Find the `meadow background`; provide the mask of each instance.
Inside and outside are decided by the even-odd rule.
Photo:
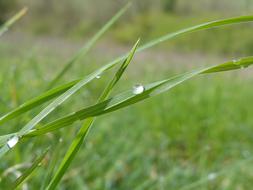
[[[81,150],[63,179],[59,189],[202,189],[233,189],[238,190],[251,189],[253,182],[253,138],[252,69],[243,70],[198,77],[166,93],[125,109],[99,117]],[[12,1],[0,0],[0,24],[24,6],[29,8],[28,14],[0,38],[0,115],[1,115],[43,92],[47,85],[61,69],[68,59],[108,20],[128,1],[120,0],[84,0],[62,1],[50,0],[38,1],[26,0]],[[142,43],[176,30],[203,22],[235,16],[253,14],[253,0],[144,0],[135,0],[129,10],[97,44],[95,48],[72,68],[60,82],[62,84],[86,75],[116,57],[128,51],[139,36]],[[137,54],[120,83],[115,89],[114,94],[130,88],[136,84],[143,84],[166,78],[202,66],[213,65],[239,57],[253,55],[253,24],[249,23],[224,27],[191,34],[163,43],[153,48]],[[29,189],[43,189],[42,184],[47,172],[46,164],[50,159],[50,155],[57,152],[58,157],[57,166],[81,124],[77,124],[59,131],[19,145],[0,162],[1,185],[0,189],[6,189],[14,174],[3,175],[8,167],[21,163],[29,163],[39,150],[38,148],[46,147],[51,144],[55,147],[41,166],[27,182]],[[102,78],[90,84],[54,112],[46,121],[49,121],[95,102],[113,72],[107,72]],[[40,109],[36,109],[30,113],[23,116],[0,127],[0,134],[17,130],[38,113]]]

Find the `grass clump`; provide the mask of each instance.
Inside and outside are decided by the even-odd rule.
[[[46,149],[45,145],[50,137],[45,135],[49,133],[57,137],[50,143],[52,147],[60,150],[54,154],[54,158],[50,157],[51,163],[47,162],[46,151],[33,162],[13,184],[15,188],[26,180],[35,170],[39,170],[39,164],[45,159],[44,170],[50,168],[49,172],[38,173],[38,177],[45,179],[43,186],[47,189],[55,189],[62,178],[64,188],[83,187],[87,186],[97,189],[104,187],[108,189],[117,188],[123,189],[134,188],[128,184],[136,184],[136,189],[154,188],[159,190],[160,186],[179,188],[187,184],[186,190],[203,184],[209,180],[202,180],[203,176],[211,176],[204,169],[217,170],[219,165],[208,166],[211,160],[207,161],[205,155],[210,153],[202,147],[196,139],[200,139],[203,143],[207,143],[206,138],[212,138],[219,139],[219,134],[209,129],[209,133],[199,133],[194,125],[213,126],[216,120],[205,118],[208,113],[219,105],[219,100],[213,100],[213,106],[209,106],[204,113],[196,108],[197,119],[191,119],[186,113],[191,112],[192,105],[198,105],[218,96],[212,94],[217,92],[208,87],[211,92],[204,94],[204,98],[196,97],[192,102],[188,102],[189,92],[193,93],[191,86],[183,93],[178,93],[175,103],[166,104],[153,102],[153,109],[165,118],[155,117],[149,108],[141,107],[132,108],[129,106],[141,101],[163,93],[197,76],[220,72],[242,69],[246,68],[253,64],[253,57],[251,56],[229,61],[218,65],[205,67],[147,84],[141,84],[142,90],[135,94],[131,88],[117,95],[109,96],[112,90],[121,77],[136,52],[140,52],[173,38],[186,34],[221,26],[253,21],[253,16],[242,16],[209,22],[183,29],[163,36],[153,40],[137,48],[138,41],[131,52],[119,57],[88,75],[82,78],[57,87],[41,94],[33,99],[8,112],[0,118],[0,122],[4,124],[21,116],[37,107],[39,109],[42,104],[52,101],[33,118],[28,117],[28,124],[20,125],[11,132],[3,133],[0,137],[0,157],[2,161],[9,156],[8,152],[16,154],[20,161],[24,159],[19,157],[35,149]],[[100,76],[120,63],[122,64],[115,73],[97,102],[70,113],[66,107],[63,111],[63,116],[59,118],[53,118],[53,121],[44,123],[46,118],[81,89]],[[124,11],[124,9],[112,19],[86,46],[69,62],[49,85],[53,86],[71,67],[82,54],[86,54],[95,42]],[[123,126],[116,129],[112,128],[104,132],[102,128],[86,136],[96,117],[104,118],[104,114],[109,117],[107,129],[111,122]],[[146,120],[141,120],[134,129],[124,125],[121,121],[139,122],[138,117],[132,118],[121,112],[113,113],[125,119],[116,119],[110,113],[126,107],[140,117],[141,114],[145,115]],[[67,169],[74,158],[78,159],[78,152],[83,142],[87,138],[86,147],[87,153],[80,156],[78,164],[73,163],[73,169],[67,174]],[[80,179],[74,180],[74,184],[70,182],[64,185],[73,176],[78,178],[76,171],[83,174],[86,179],[91,179],[95,183],[86,184]],[[153,129],[149,132],[146,128],[146,122],[157,122],[162,129]],[[237,129],[234,125],[230,134],[235,135],[240,130],[247,135],[248,126]],[[228,151],[220,158],[212,158],[226,161],[227,157],[236,153]],[[174,108],[179,107],[167,117],[166,111],[167,107],[162,106],[168,106]],[[81,127],[73,139],[66,135],[66,131],[76,133],[76,128]],[[17,146],[10,147],[9,141],[14,137],[18,139]],[[221,147],[214,143],[210,145],[217,153],[221,152]],[[224,119],[223,123],[233,125],[228,118],[221,118],[217,114],[216,119]],[[174,128],[162,128],[161,125],[173,122]],[[197,175],[194,171],[194,166],[200,167],[203,173]],[[161,139],[162,144],[155,144],[148,138]],[[41,180],[32,182],[34,188],[41,186]],[[95,179],[102,174],[106,179],[101,183]],[[22,146],[32,146],[22,153],[18,147]],[[144,133],[148,135],[141,137],[147,144],[139,142],[140,135]],[[87,170],[83,173],[82,168],[76,168],[79,164],[83,164]],[[225,136],[221,141],[229,144],[229,136]],[[104,144],[106,139],[113,146],[109,149]],[[169,147],[174,147],[170,156],[165,150]],[[56,167],[52,166],[63,156],[63,160]],[[185,120],[191,128],[181,127]],[[238,115],[234,117],[241,121],[244,115]],[[132,142],[128,140],[124,133],[132,137]],[[88,148],[99,145],[97,152],[92,148]],[[186,107],[185,112],[181,114],[181,107]],[[65,154],[65,148],[68,143],[70,147]],[[107,154],[106,158],[101,158],[99,154]],[[98,125],[106,125],[98,119]],[[224,100],[231,102],[224,94]],[[62,138],[64,142],[59,143],[58,138]],[[157,161],[157,153],[162,155]],[[181,180],[174,181],[179,175]],[[245,90],[246,95],[250,95],[249,91]],[[221,87],[217,81],[217,89]],[[60,133],[60,129],[64,129],[64,133]],[[140,155],[148,155],[141,159]],[[252,159],[246,158],[244,163]],[[8,168],[3,164],[0,168]],[[165,162],[171,157],[170,163]],[[185,158],[177,161],[178,157]],[[167,129],[168,133],[161,133]],[[124,156],[131,151],[131,155]],[[183,164],[186,159],[189,163]],[[185,134],[180,137],[180,132]],[[227,130],[224,126],[221,130]],[[122,135],[122,139],[116,137]],[[190,142],[184,142],[185,138]],[[134,173],[127,177],[130,172]],[[93,138],[98,135],[95,141]],[[95,166],[100,165],[101,169]],[[73,127],[64,128],[72,125]],[[85,163],[86,159],[90,162]],[[142,175],[146,176],[139,179]],[[197,179],[201,180],[194,183]],[[200,151],[195,153],[196,149]],[[223,113],[222,109],[219,113]]]

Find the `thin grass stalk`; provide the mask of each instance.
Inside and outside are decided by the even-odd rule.
[[[53,178],[49,185],[48,184],[47,190],[51,190],[55,189],[73,160],[80,148],[84,141],[84,140],[88,133],[92,125],[95,121],[94,117],[87,119],[83,124],[81,128],[72,142],[60,165]],[[139,40],[138,40],[131,51],[130,51],[129,55],[122,65],[118,70],[111,81],[109,83],[100,97],[97,103],[101,102],[107,98],[110,94],[114,87],[120,79],[129,64],[133,58],[134,54],[139,43]]]

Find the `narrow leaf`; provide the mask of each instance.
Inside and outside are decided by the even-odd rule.
[[[69,83],[65,84],[53,89],[46,92],[37,97],[30,100],[26,102],[10,112],[9,112],[1,117],[0,118],[0,124],[5,123],[5,122],[17,117],[24,113],[25,113],[30,110],[33,109],[38,106],[60,95],[65,92],[72,87],[78,82],[81,80],[77,80]]]
[[[76,121],[105,114],[131,105],[151,97],[162,93],[200,74],[205,74],[226,71],[244,68],[248,67],[253,64],[253,56],[251,57],[242,58],[236,61],[231,61],[218,65],[210,67],[198,69],[184,74],[179,75],[175,77],[160,81],[149,84],[144,86],[145,90],[142,94],[135,94],[130,90],[124,92],[95,105],[88,107],[73,113],[60,119],[58,119],[50,123],[40,127],[36,129],[26,136],[35,136],[40,135],[68,126],[72,124]]]
[[[75,156],[79,150],[88,132],[95,120],[95,118],[94,117],[86,120],[76,136],[70,146],[61,163],[52,180],[47,188],[47,190],[52,190],[56,188],[57,184],[58,184],[68,168]],[[116,73],[113,78],[103,92],[98,101],[98,103],[106,99],[110,94],[113,88],[117,83],[121,77],[127,67],[131,61],[133,57],[137,47],[139,43],[139,40],[138,40],[131,51],[130,51],[129,55],[125,61],[123,63]]]
[[[17,189],[19,186],[21,184],[30,177],[34,170],[39,167],[39,165],[45,157],[49,149],[46,150],[46,151],[36,158],[32,165],[24,171],[24,173],[18,178],[16,180],[13,184],[10,189]]]
[[[48,88],[49,89],[53,87],[66,73],[82,56],[86,55],[99,39],[119,18],[125,13],[128,8],[129,8],[130,4],[128,4],[124,7],[114,16],[95,34],[87,44],[83,46],[80,50],[74,57],[70,59],[59,73],[52,81],[49,85]]]
[[[243,17],[238,17],[221,20],[209,22],[194,26],[172,33],[170,33],[166,35],[156,39],[144,45],[137,49],[137,52],[139,52],[152,47],[167,40],[172,39],[178,36],[189,33],[197,31],[209,29],[226,25],[237,24],[244,22],[248,22],[253,21],[253,16],[241,16]],[[33,99],[31,102],[29,101],[12,111],[6,114],[2,117],[0,119],[0,124],[5,122],[18,116],[44,103],[60,95],[68,90],[80,81],[82,79],[80,79],[58,87],[51,91],[49,91],[44,94]],[[112,61],[106,65],[102,68],[99,69],[85,79],[90,78],[88,79],[86,84],[90,82],[94,79],[96,78],[96,76],[105,71],[110,69],[115,66],[126,58],[126,55],[122,55],[124,56],[119,57],[113,61]],[[72,85],[67,85],[70,84]]]
[[[0,27],[0,38],[13,24],[23,16],[26,14],[27,10],[26,6],[25,8],[24,8],[11,18],[5,23],[4,22],[3,26]]]

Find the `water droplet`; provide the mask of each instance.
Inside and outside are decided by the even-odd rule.
[[[240,64],[240,60],[233,59],[232,61],[234,65],[239,65]]]
[[[60,143],[64,141],[63,140],[61,137],[59,140]]]
[[[238,62],[236,61],[238,60],[234,59],[231,61],[235,64]]]
[[[96,78],[99,79],[101,78],[101,75],[97,75]]]
[[[14,147],[18,142],[19,141],[19,137],[17,136],[15,136],[13,137],[7,141],[7,145],[10,149]]]
[[[248,65],[243,65],[239,63],[241,63],[241,59],[236,60],[235,58],[233,61],[232,59],[233,64],[238,66],[242,69],[243,69],[248,67]]]
[[[207,178],[209,178],[207,179],[211,181],[216,179],[217,178],[217,174],[215,173],[210,173]]]
[[[138,85],[133,86],[133,93],[137,95],[143,93],[145,91],[145,87],[142,85],[138,84]]]

